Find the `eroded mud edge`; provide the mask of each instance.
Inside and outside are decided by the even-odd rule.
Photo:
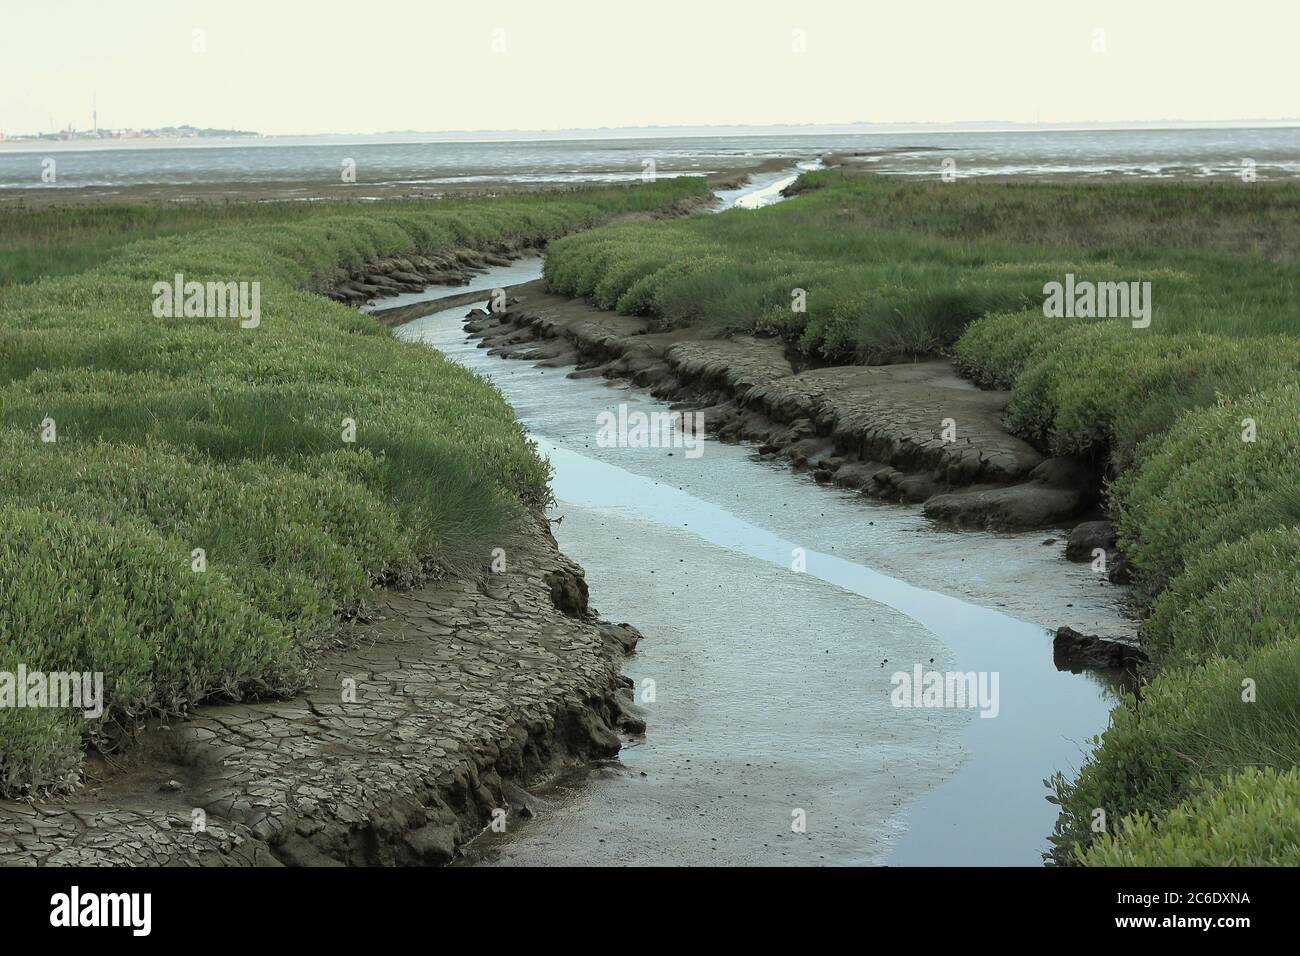
[[[1015,531],[1067,527],[1089,517],[1100,518],[1102,474],[1096,462],[1048,457],[1001,426],[1009,393],[979,390],[958,378],[947,361],[937,359],[880,366],[847,366],[799,369],[778,340],[742,335],[716,337],[696,328],[657,332],[648,319],[605,312],[577,300],[549,293],[543,280],[512,287],[507,310],[495,315],[476,308],[466,316],[465,329],[494,355],[534,362],[545,367],[579,366],[571,377],[597,376],[630,382],[680,409],[702,411],[706,429],[724,442],[752,441],[761,459],[785,459],[797,471],[810,473],[819,483],[832,484],[890,502],[921,504],[926,517],[967,530]],[[939,434],[944,420],[961,421],[962,438],[948,441]],[[1104,546],[1118,559],[1112,538]]]
[[[632,627],[598,621],[589,607],[581,568],[561,554],[541,515],[506,547],[507,569],[382,595],[367,624],[354,627],[345,648],[322,655],[309,690],[296,699],[200,707],[189,720],[149,726],[131,753],[115,755],[109,771],[72,797],[34,802],[0,801],[0,865],[435,865],[447,863],[496,816],[512,828],[529,814],[527,788],[541,785],[578,762],[613,756],[620,750],[619,734],[645,731],[618,665],[641,637]],[[340,700],[341,675],[355,679],[355,703]]]

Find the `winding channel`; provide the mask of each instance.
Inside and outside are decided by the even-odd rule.
[[[1113,628],[1121,618],[1116,592],[1083,565],[1069,565],[1043,543],[1058,533],[1004,535],[936,530],[915,509],[822,487],[780,465],[758,461],[751,448],[706,440],[702,456],[688,459],[682,449],[597,447],[597,415],[606,410],[667,411],[667,406],[632,388],[487,355],[461,328],[466,304],[401,325],[398,337],[428,344],[497,384],[554,468],[554,532],[562,549],[585,568],[593,605],[608,619],[633,623],[645,637],[625,666],[648,724],[646,737],[628,740],[619,758],[573,773],[544,790],[536,819],[475,841],[469,857],[477,865],[744,864],[1038,865],[1056,815],[1042,781],[1058,769],[1068,774],[1082,762],[1090,738],[1105,728],[1114,692],[1103,678],[1055,669],[1049,626],[1078,622]],[[925,670],[997,674],[996,716],[986,719],[973,707],[896,707],[891,676]],[[539,277],[542,260],[532,258],[481,276],[471,288],[490,289]],[[731,204],[768,189],[756,206],[772,200],[775,175],[724,197]]]

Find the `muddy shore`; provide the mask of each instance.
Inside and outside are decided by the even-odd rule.
[[[504,548],[505,568],[384,595],[346,634],[345,647],[320,657],[309,690],[295,699],[201,707],[186,721],[152,722],[129,751],[92,762],[86,786],[72,797],[34,802],[0,801],[0,865],[388,865],[445,863],[496,818],[509,828],[531,813],[529,789],[580,763],[616,754],[620,747],[619,734],[643,731],[619,667],[640,636],[633,628],[596,621],[587,606],[582,570],[560,554],[543,517],[539,516]]]
[[[699,328],[657,331],[649,319],[599,311],[582,302],[549,293],[541,280],[509,289],[513,302],[504,313],[492,315],[480,309],[468,316],[465,328],[495,354],[551,366],[578,365],[575,375],[625,379],[684,409],[702,413],[707,430],[723,440],[755,442],[762,457],[786,459],[795,470],[810,472],[817,480],[894,502],[921,503],[927,516],[964,529],[1008,531],[1055,527],[1092,514],[1100,494],[1101,475],[1085,462],[1048,457],[1001,427],[1009,392],[979,389],[959,377],[943,359],[908,361],[888,365],[803,368],[778,339],[739,335],[719,337]]]

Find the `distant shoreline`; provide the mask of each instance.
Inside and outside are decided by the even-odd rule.
[[[938,134],[942,135],[1008,133],[1143,132],[1214,130],[1252,130],[1300,128],[1300,118],[1227,121],[1138,121],[1130,123],[1091,123],[1033,124],[996,121],[944,124],[835,124],[798,126],[670,127],[572,129],[556,130],[392,131],[366,133],[245,134],[155,137],[108,138],[97,140],[50,140],[24,137],[0,140],[0,151],[22,152],[26,149],[114,149],[186,148],[216,146],[299,146],[344,143],[359,145],[390,145],[432,143],[498,143],[767,137]]]

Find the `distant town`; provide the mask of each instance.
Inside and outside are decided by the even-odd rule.
[[[84,141],[150,139],[187,139],[253,137],[261,136],[258,132],[231,129],[201,128],[186,125],[147,129],[102,129],[95,126],[88,130],[80,130],[70,125],[66,128],[55,132],[16,134],[7,134],[0,129],[0,142],[33,141]]]

